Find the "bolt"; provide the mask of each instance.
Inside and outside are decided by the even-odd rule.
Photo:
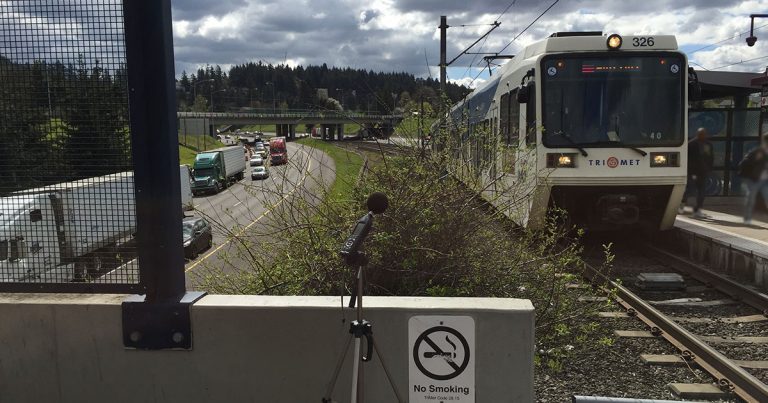
[[[138,331],[134,331],[130,333],[129,337],[131,341],[135,343],[142,339],[142,334]]]
[[[184,335],[180,332],[175,332],[174,334],[173,332],[172,339],[173,341],[178,344],[182,342],[184,339]]]

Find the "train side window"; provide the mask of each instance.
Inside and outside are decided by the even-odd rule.
[[[519,141],[520,123],[520,105],[517,99],[517,88],[509,93],[510,94],[509,113],[509,134],[506,141],[507,145],[513,146],[517,146]]]
[[[33,241],[29,247],[29,253],[32,254],[38,253],[42,248],[40,245],[39,241]]]
[[[535,88],[532,87],[530,93],[528,102],[526,104],[526,144],[530,146],[536,144],[536,96]]]
[[[15,261],[19,260],[20,256],[19,251],[19,242],[21,242],[17,239],[11,239],[10,244],[10,261]]]
[[[0,240],[0,261],[4,261],[8,259],[8,248],[9,244],[8,240]]]
[[[499,132],[504,142],[508,144],[509,132],[509,124],[510,116],[509,112],[510,108],[510,93],[506,93],[501,96],[499,115]]]
[[[42,221],[42,217],[43,218],[41,209],[34,209],[29,212],[31,222],[37,222]]]

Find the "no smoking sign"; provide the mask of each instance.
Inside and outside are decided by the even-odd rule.
[[[409,319],[409,402],[452,402],[473,403],[475,399],[475,320],[469,316],[414,316]]]

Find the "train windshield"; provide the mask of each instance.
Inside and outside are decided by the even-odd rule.
[[[683,143],[684,94],[683,83],[687,73],[683,59],[679,54],[666,53],[640,56],[629,56],[620,53],[613,57],[602,56],[598,57],[561,56],[545,59],[542,63],[542,92],[543,142],[546,147],[570,147],[576,145],[584,147],[632,147],[677,146]]]

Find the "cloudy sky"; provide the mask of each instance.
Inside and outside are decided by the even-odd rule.
[[[512,0],[214,0],[173,0],[174,33],[177,71],[194,71],[198,65],[219,64],[225,67],[250,61],[296,64],[323,64],[387,71],[406,71],[421,76],[436,76],[439,53],[439,16],[448,16],[448,54],[449,60],[485,32],[491,22],[498,20],[502,25],[476,46],[475,51],[498,52],[551,4],[554,0],[518,0],[501,16]],[[740,71],[763,71],[768,64],[768,25],[768,19],[756,19],[758,41],[755,47],[746,47],[743,33],[749,29],[749,13],[768,13],[768,0],[739,1],[727,0],[654,0],[632,1],[600,0],[561,0],[535,24],[508,47],[505,53],[516,53],[521,47],[558,31],[598,30],[625,35],[640,34],[675,34],[679,44],[698,68]],[[482,70],[476,65],[481,57],[463,56],[448,70],[449,79],[469,83]],[[480,74],[473,86],[487,77],[487,72]]]
[[[749,13],[768,13],[768,0],[560,0],[529,29],[520,33],[555,1],[547,0],[172,0],[177,75],[184,71],[193,72],[200,66],[218,64],[225,68],[250,61],[294,65],[321,64],[386,71],[406,71],[422,77],[438,75],[440,14],[448,16],[448,56],[450,60],[489,29],[491,23],[498,20],[501,26],[474,48],[474,52],[498,52],[509,45],[503,53],[515,54],[524,46],[558,31],[600,31],[625,35],[640,34],[674,34],[693,65],[700,69],[763,72],[768,64],[768,18],[755,20],[757,46],[747,47],[744,40],[749,29]],[[34,0],[0,0],[0,53],[20,62],[83,54],[88,61],[108,59],[121,32],[119,18],[104,18],[119,14],[120,0]],[[476,87],[488,76],[480,64],[482,56],[466,55],[457,60],[448,70],[449,79]]]

